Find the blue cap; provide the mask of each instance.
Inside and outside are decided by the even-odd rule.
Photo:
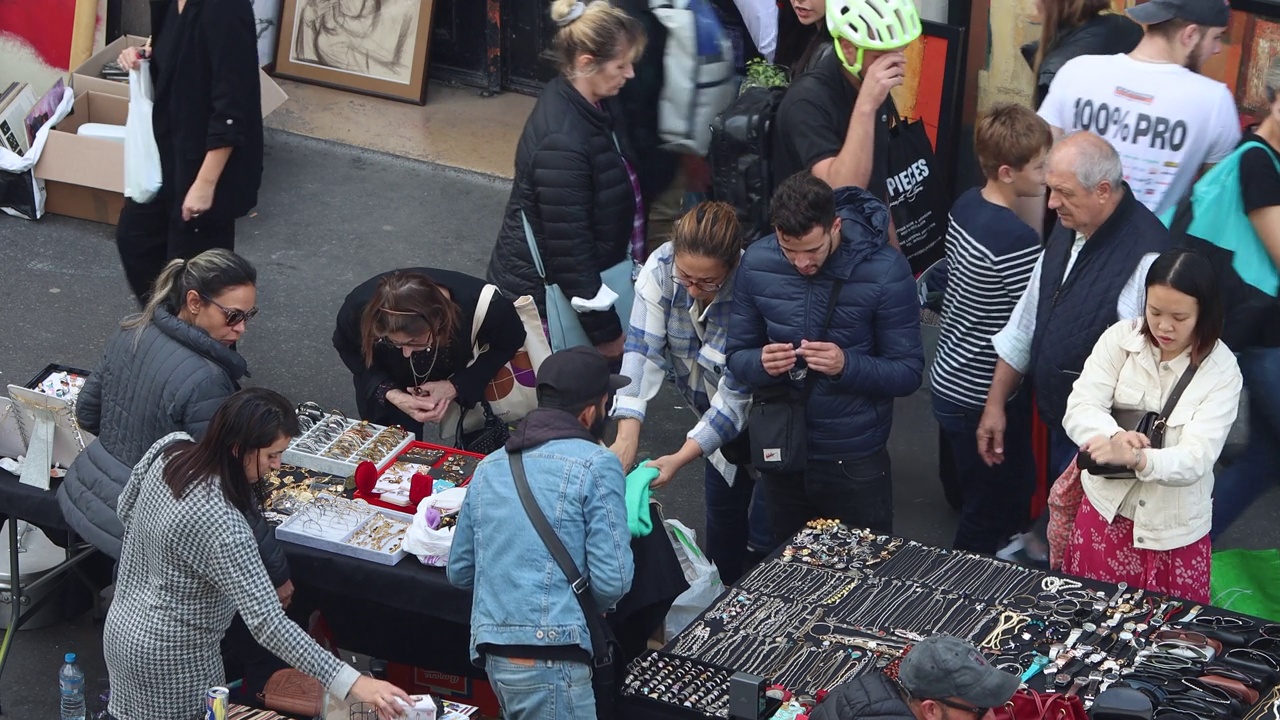
[[[67,663],[72,663],[76,662],[77,657],[75,653],[66,653],[63,660]]]

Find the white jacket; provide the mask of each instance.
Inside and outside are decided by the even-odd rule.
[[[1168,420],[1164,448],[1146,450],[1147,465],[1134,480],[1115,480],[1082,474],[1083,490],[1092,504],[1110,523],[1118,515],[1134,520],[1134,546],[1144,550],[1170,550],[1190,545],[1209,533],[1212,515],[1213,469],[1237,413],[1243,380],[1232,351],[1219,341],[1195,374]],[[1108,437],[1123,430],[1111,415],[1113,409],[1160,412],[1177,382],[1190,363],[1189,351],[1170,361],[1161,363],[1159,350],[1141,334],[1142,320],[1122,320],[1104,332],[1087,360],[1069,398],[1063,424],[1066,434],[1080,446],[1096,436]]]

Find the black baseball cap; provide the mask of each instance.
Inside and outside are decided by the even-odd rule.
[[[1193,24],[1210,27],[1226,27],[1229,22],[1229,7],[1228,0],[1148,0],[1127,10],[1128,16],[1137,23],[1148,26],[1174,19],[1179,19]]]
[[[631,382],[629,378],[612,373],[607,359],[592,347],[574,347],[555,352],[544,360],[537,373],[537,383],[540,405],[568,409],[583,407],[628,386]]]
[[[1009,701],[1021,684],[1021,678],[993,667],[972,644],[953,636],[936,635],[915,644],[901,661],[899,672],[899,680],[913,698],[920,699],[943,700],[957,698],[978,708],[988,709],[1002,706]]]

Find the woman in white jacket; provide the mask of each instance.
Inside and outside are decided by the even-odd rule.
[[[1223,322],[1221,301],[1212,267],[1205,258],[1185,249],[1162,253],[1147,273],[1145,318],[1120,321],[1102,335],[1074,385],[1063,423],[1065,432],[1098,464],[1131,468],[1134,476],[1124,480],[1081,474],[1084,492],[1062,568],[1067,573],[1109,582],[1118,582],[1203,603],[1209,602],[1210,538],[1214,466],[1237,414],[1242,378],[1232,351],[1219,340]],[[1147,436],[1117,424],[1116,416],[1160,412],[1185,372],[1194,373],[1167,419],[1163,448],[1153,448]]]

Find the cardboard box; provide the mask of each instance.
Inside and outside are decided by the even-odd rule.
[[[120,96],[127,98],[129,93],[128,84],[105,79],[98,77],[103,67],[110,62],[114,62],[125,48],[145,45],[147,38],[137,36],[125,35],[115,40],[72,71],[71,78],[71,85],[77,95],[91,91]],[[262,114],[264,118],[289,99],[282,89],[268,76],[260,70],[260,92],[262,104]]]
[[[116,225],[123,205],[123,145],[113,141],[79,136],[76,131],[84,123],[124,124],[128,114],[128,99],[123,97],[95,92],[86,92],[75,99],[72,112],[50,131],[43,151],[33,173],[46,182],[46,212]]]
[[[124,35],[72,71],[72,86],[76,95],[73,112],[51,131],[44,150],[34,170],[35,176],[44,180],[46,189],[46,212],[115,225],[123,205],[123,146],[119,143],[76,135],[78,127],[89,122],[123,125],[127,120],[129,88],[127,84],[103,79],[97,76],[104,65],[115,60],[125,47],[144,45],[146,38]],[[263,118],[278,107],[288,98],[276,83],[260,71]]]

